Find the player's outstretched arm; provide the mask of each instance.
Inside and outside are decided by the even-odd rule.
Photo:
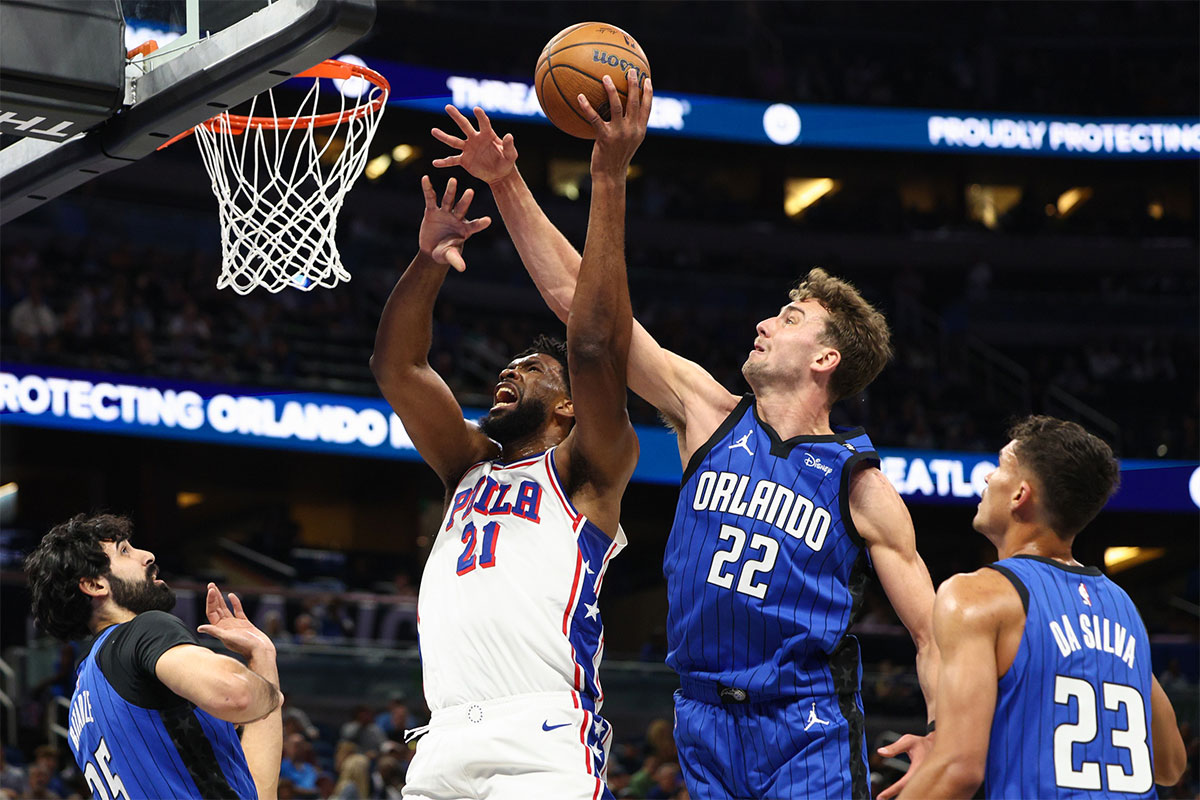
[[[1171,703],[1158,681],[1152,675],[1151,710],[1151,737],[1153,749],[1154,771],[1154,783],[1165,786],[1173,786],[1178,783],[1187,767],[1187,750],[1180,733],[1175,712]]]
[[[461,251],[466,240],[491,224],[488,217],[472,220],[465,219],[474,193],[469,188],[455,204],[456,180],[450,178],[440,205],[428,176],[421,178],[426,207],[419,232],[419,251],[394,288],[382,312],[370,366],[381,391],[403,423],[417,450],[450,491],[471,465],[496,455],[498,448],[476,426],[464,420],[462,409],[443,379],[429,366],[428,356],[431,345],[434,302],[450,266],[461,272],[466,268]]]
[[[936,798],[970,798],[985,778],[989,739],[997,696],[997,684],[1000,671],[997,660],[997,641],[1006,626],[1020,625],[1024,618],[1024,610],[1017,592],[1000,573],[985,568],[973,574],[955,576],[944,583],[938,592],[933,612],[934,632],[941,653],[942,667],[937,688],[938,721],[934,747],[926,759],[910,770],[900,797],[925,800]]]
[[[567,478],[568,485],[579,486],[573,500],[605,532],[615,537],[619,521],[620,498],[637,462],[638,443],[626,409],[626,374],[632,327],[632,316],[624,255],[625,243],[626,175],[633,156],[645,136],[652,93],[649,78],[640,86],[632,69],[628,76],[628,97],[624,109],[613,81],[605,75],[604,83],[611,109],[611,122],[605,122],[580,94],[580,108],[597,133],[590,166],[593,185],[587,237],[574,301],[567,320],[567,345],[576,423],[566,443],[564,458],[559,459],[560,468],[575,479]],[[577,478],[586,475],[586,484]]]
[[[560,320],[566,322],[574,300],[582,256],[545,215],[516,166],[517,152],[512,135],[498,136],[485,112],[479,107],[473,109],[478,128],[452,105],[445,109],[461,131],[461,138],[434,128],[434,137],[460,152],[432,161],[435,167],[461,166],[475,177],[488,183],[515,247],[541,295]],[[627,386],[663,413],[681,435],[681,454],[685,463],[738,402],[704,368],[661,347],[635,318],[630,342]]]
[[[917,649],[916,666],[921,689],[926,701],[928,720],[935,720],[938,676],[940,671],[940,656],[933,632],[934,591],[928,569],[916,548],[914,526],[906,506],[895,489],[878,468],[860,468],[850,479],[850,509],[853,522],[868,547],[871,559],[884,591],[902,623],[909,632]]]
[[[206,605],[208,624],[199,626],[198,632],[214,636],[230,650],[247,659],[248,668],[273,685],[280,686],[275,647],[269,637],[250,622],[237,595],[230,592],[228,606],[216,584],[208,583]],[[260,800],[277,797],[280,772],[283,740],[282,731],[282,703],[263,718],[245,725],[241,739],[243,751]]]

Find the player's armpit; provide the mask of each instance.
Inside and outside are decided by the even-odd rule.
[[[941,655],[941,668],[937,691],[937,734],[932,752],[911,776],[900,798],[964,798],[972,796],[984,779],[990,733],[995,708],[1000,670],[997,661],[997,642],[1006,626],[1023,624],[1024,610],[1017,592],[1000,573],[987,569],[967,575],[958,575],[945,582],[937,593],[934,610],[934,633]]]
[[[916,549],[914,527],[906,506],[894,488],[878,468],[863,467],[851,476],[849,501],[852,521],[868,548],[874,569],[889,600],[917,647],[917,672],[930,719],[936,719],[936,689],[940,667],[940,658],[932,627],[933,619],[934,592],[928,569]]]
[[[1151,704],[1151,737],[1153,745],[1154,781],[1158,785],[1171,786],[1177,784],[1187,767],[1187,755],[1186,748],[1179,730],[1176,715],[1171,703],[1158,681],[1152,675]]]
[[[261,719],[280,705],[282,698],[278,688],[234,659],[213,652],[202,646],[183,644],[169,649],[160,656],[155,666],[155,674],[162,683],[175,694],[188,700],[214,717],[236,724],[246,723]]]

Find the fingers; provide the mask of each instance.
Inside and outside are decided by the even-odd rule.
[[[457,183],[456,178],[451,177],[447,182],[441,204],[441,209],[450,209],[453,207],[457,188]]]
[[[228,615],[229,613],[219,590],[215,583],[209,582],[206,599],[206,616],[211,623],[215,624]]]
[[[468,188],[462,195],[458,202],[454,207],[452,212],[459,220],[464,219],[471,203],[474,197],[474,188]]]
[[[423,175],[421,179],[421,184],[424,197],[426,210],[428,211],[436,208],[436,196],[433,189],[432,184],[428,175]]]
[[[619,93],[610,75],[604,75],[602,82],[609,101],[610,111],[610,120],[616,120],[622,118],[624,115],[623,105],[621,101]]]
[[[477,106],[472,110],[478,123],[480,132],[490,136],[494,136],[494,130],[486,113],[481,107]]]
[[[897,795],[902,791],[909,779],[909,775],[907,772],[901,779],[884,790],[877,796],[877,800],[889,800]]]
[[[598,131],[602,128],[604,122],[601,116],[591,106],[588,100],[584,94],[580,93],[577,97],[577,102],[579,103],[583,117]]]
[[[461,253],[456,248],[448,248],[445,252],[446,262],[458,272],[464,272],[466,268],[465,262],[462,257]]]
[[[444,167],[450,167],[459,165],[461,163],[462,155],[460,154],[456,154],[451,156],[435,159],[431,162],[433,166],[441,168]]]
[[[436,139],[448,145],[457,149],[462,150],[466,144],[465,140],[454,136],[445,132],[438,128],[431,128],[431,135]]]
[[[643,126],[648,126],[648,124],[653,98],[653,90],[650,77],[646,76],[642,82],[640,102],[641,104],[641,114],[640,121]]]
[[[467,221],[467,231],[468,235],[473,235],[484,230],[489,227],[492,222],[491,218],[488,215],[475,220]]]
[[[455,106],[449,104],[445,106],[445,110],[466,136],[471,136],[477,132],[470,122]]]
[[[234,618],[246,620],[247,618],[239,597],[232,592],[228,595]]]
[[[502,141],[502,148],[504,156],[507,160],[514,161],[517,159],[518,155],[515,146],[515,141],[512,134],[510,133],[505,135]]]
[[[631,119],[638,120],[641,116],[641,104],[642,102],[641,91],[636,70],[631,68],[626,74],[627,88],[627,99],[626,116]]]
[[[917,742],[921,738],[910,734],[905,734],[891,744],[877,749],[877,752],[886,757],[892,757],[901,753],[905,752]]]

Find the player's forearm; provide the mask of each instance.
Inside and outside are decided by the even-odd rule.
[[[939,752],[935,751],[918,767],[909,782],[899,796],[899,800],[930,800],[970,798],[975,794],[983,780],[983,770],[966,759],[954,757]]]
[[[936,701],[938,680],[940,671],[940,652],[931,634],[926,640],[918,643],[916,658],[916,668],[920,687],[926,703],[928,721],[936,721]]]
[[[572,359],[614,360],[623,377],[628,356],[632,319],[624,253],[625,239],[626,178],[601,175],[594,180],[589,217],[588,233],[575,295],[578,302],[573,303],[567,324],[568,344]]]
[[[282,731],[282,702],[275,708],[262,719],[246,724],[241,740],[248,767],[257,789],[259,800],[267,800],[277,796],[283,742]],[[251,655],[248,665],[250,670],[277,688],[280,684],[278,670],[274,652]]]
[[[508,175],[490,185],[498,208],[511,238],[527,270],[545,301],[554,313],[565,323],[572,304],[581,262],[580,254],[546,216],[518,170],[514,168]]]
[[[436,263],[425,253],[419,252],[396,284],[383,310],[377,330],[374,351],[370,361],[372,372],[381,384],[403,372],[405,368],[427,364],[432,338],[433,311],[436,299],[445,278],[448,266]]]

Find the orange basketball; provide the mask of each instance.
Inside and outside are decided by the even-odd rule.
[[[547,118],[562,131],[585,140],[594,138],[594,130],[580,110],[577,95],[583,93],[592,106],[606,121],[610,119],[608,98],[602,83],[604,74],[610,75],[624,103],[626,98],[627,72],[631,68],[636,70],[639,82],[650,76],[648,61],[642,49],[630,35],[621,29],[604,23],[586,22],[570,26],[551,38],[540,54],[535,71],[535,87],[540,105]]]

